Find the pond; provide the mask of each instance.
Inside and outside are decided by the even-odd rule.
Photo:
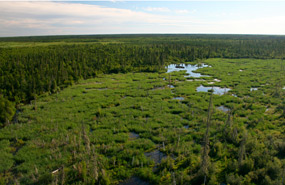
[[[179,71],[186,70],[186,74],[187,73],[189,74],[184,77],[193,77],[197,78],[202,77],[210,77],[207,75],[202,75],[199,73],[195,73],[194,71],[200,68],[209,67],[208,65],[204,64],[203,64],[198,67],[198,65],[182,64],[176,65],[178,64],[172,64],[168,66],[167,67],[167,73],[173,72],[175,71]]]
[[[213,94],[222,95],[226,93],[232,89],[228,88],[223,88],[215,86],[211,87],[206,87],[202,85],[200,85],[200,86],[196,88],[197,92],[207,92],[213,88],[214,91]]]
[[[226,113],[230,111],[231,109],[228,108],[222,105],[216,108]]]
[[[181,101],[185,99],[184,97],[174,97],[173,100],[180,100]]]

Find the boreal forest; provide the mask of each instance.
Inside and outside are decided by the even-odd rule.
[[[285,36],[255,35],[152,34],[140,35],[120,35],[43,36],[31,37],[14,37],[0,38],[0,184],[96,184],[104,185],[115,184],[126,185],[139,184],[182,185],[186,184],[255,185],[284,185],[285,179]]]

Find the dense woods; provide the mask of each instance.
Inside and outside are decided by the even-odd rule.
[[[108,36],[61,36],[37,37],[0,38],[0,172],[0,184],[109,184],[128,183],[127,179],[154,184],[284,184],[285,172],[285,97],[285,64],[283,59],[285,51],[285,36],[227,35],[110,35]],[[186,63],[201,66],[203,62],[211,67],[198,68],[197,72],[207,75],[197,79],[190,77],[183,71],[167,73],[165,67],[172,63],[177,64]],[[231,89],[222,95],[215,94],[213,89],[208,92],[196,92],[199,86],[211,87],[214,85],[222,88],[226,87]]]

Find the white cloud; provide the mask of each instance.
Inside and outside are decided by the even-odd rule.
[[[111,8],[102,7],[97,5],[78,4],[74,3],[70,3],[48,2],[8,2],[0,2],[2,7],[6,7],[1,10],[0,16],[7,15],[12,16],[12,12],[16,14],[15,16],[19,15],[30,16],[41,16],[41,18],[45,18],[43,16],[59,17],[60,16],[72,17],[85,18],[93,18],[97,17],[112,18],[117,17],[117,19],[122,19],[124,20],[132,18],[136,18],[143,19],[143,17],[150,20],[150,14],[123,9]]]
[[[285,31],[285,24],[284,19],[285,21],[285,16],[266,16],[268,17],[255,18],[242,20],[226,21],[217,22],[217,27],[222,26],[220,27],[228,28],[226,30],[231,33],[235,33],[237,32],[243,34],[285,34],[284,29]]]
[[[15,31],[25,29],[32,35],[45,33],[45,30],[50,33],[57,34],[57,30],[62,30],[62,33],[69,34],[75,34],[94,33],[92,34],[101,33],[114,33],[121,29],[123,34],[124,32],[125,26],[135,24],[153,24],[162,23],[166,21],[165,17],[153,14],[133,11],[132,10],[104,7],[96,5],[81,4],[75,3],[49,2],[0,2],[1,11],[0,12],[0,30],[1,36],[20,35],[22,34]],[[36,28],[40,30],[32,30],[32,28]],[[118,29],[121,25],[122,28]],[[8,30],[13,30],[12,32]]]
[[[148,12],[140,12],[139,9],[133,10],[114,8],[110,8],[101,6],[76,3],[58,2],[0,2],[0,36],[40,35],[80,34],[104,34],[127,33],[220,33],[271,34],[285,34],[285,16],[271,17],[268,15],[257,19],[251,18],[242,19],[237,16],[237,19],[222,19],[220,16],[213,19],[203,19],[195,14],[196,10],[171,10],[167,8],[148,8]],[[166,12],[162,15],[158,14],[161,12]]]
[[[142,8],[146,11],[155,12],[170,12],[170,9],[165,7],[146,7],[148,8]]]
[[[169,13],[173,12],[177,14],[181,14],[194,13],[197,11],[195,10],[190,11],[186,9],[178,9],[172,10],[166,7],[146,7],[148,8],[143,8],[143,10],[151,12],[165,12]]]
[[[185,9],[181,10],[175,10],[175,13],[181,14],[185,14],[189,13],[189,11]]]

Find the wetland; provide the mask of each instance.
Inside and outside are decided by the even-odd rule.
[[[6,48],[1,48],[0,69],[1,100],[0,159],[0,184],[99,184],[103,185],[116,184],[126,185],[139,184],[203,184],[206,178],[206,184],[281,184],[285,165],[285,133],[285,72],[283,56],[283,38],[250,36],[190,35],[168,36],[127,36],[95,36],[61,37],[69,44],[59,43],[54,45],[58,38],[48,37],[34,37],[35,46],[26,47],[25,38],[12,38],[14,43],[2,39]],[[25,39],[16,46],[14,42],[19,39]]]

